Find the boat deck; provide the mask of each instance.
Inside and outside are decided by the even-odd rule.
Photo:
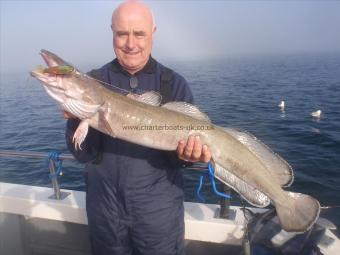
[[[68,194],[63,200],[50,199],[53,192],[50,188],[4,183],[0,183],[0,255],[7,255],[86,255],[91,253],[85,206],[85,193],[80,191],[62,190],[63,194]],[[218,218],[220,205],[205,204],[185,202],[185,249],[187,255],[199,255],[203,254],[216,255],[232,255],[240,254],[245,220],[241,207],[230,206],[229,219]],[[327,228],[324,240],[318,246],[324,255],[338,255],[340,248],[340,240]]]
[[[52,194],[52,190],[48,188],[14,184],[0,183],[0,225],[1,255],[33,255],[60,254],[71,255],[90,254],[90,246],[85,206],[85,193],[71,190],[61,190],[69,195],[61,201],[49,198]],[[226,254],[239,254],[243,231],[244,218],[238,207],[231,207],[229,220],[218,218],[219,212],[219,205],[214,205],[185,202],[185,221],[186,229],[185,236],[186,254],[209,254],[213,255]]]

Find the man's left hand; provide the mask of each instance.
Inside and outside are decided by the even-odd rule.
[[[187,141],[183,140],[180,141],[177,148],[177,154],[179,158],[185,161],[194,162],[196,162],[201,161],[206,163],[210,161],[211,157],[211,153],[207,145],[202,145],[201,141],[199,136],[190,136]]]

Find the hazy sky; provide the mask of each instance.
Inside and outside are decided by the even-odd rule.
[[[202,61],[207,58],[220,58],[232,56],[240,56],[274,54],[340,52],[340,1],[272,1],[145,1],[153,9],[156,20],[157,29],[153,53],[155,57],[164,61],[176,59]],[[43,62],[38,54],[41,48],[50,50],[79,67],[97,67],[111,60],[114,56],[112,48],[112,36],[110,28],[111,11],[121,2],[113,1],[1,1],[1,5],[1,42],[1,58],[0,67],[2,72],[21,70],[30,70]]]

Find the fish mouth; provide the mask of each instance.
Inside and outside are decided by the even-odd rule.
[[[44,72],[45,68],[43,66],[39,65],[34,70],[30,72],[30,75],[35,78],[42,82],[45,87],[53,87],[54,89],[61,90],[60,86],[58,86],[58,79],[56,75]]]
[[[51,76],[49,74],[44,72],[45,68],[43,66],[39,65],[34,69],[34,70],[30,72],[31,76],[32,76],[40,80],[47,78],[49,76]]]
[[[69,65],[68,63],[53,53],[49,51],[42,49],[40,53],[40,54],[44,60],[47,66],[49,67],[62,66]]]
[[[58,79],[56,75],[51,74],[44,72],[45,68],[42,66],[37,66],[34,70],[30,72],[31,76],[39,80],[42,84],[47,93],[54,99],[62,105],[65,101],[65,92],[64,88],[59,85]]]
[[[55,74],[51,74],[45,71],[46,70],[43,66],[39,65],[34,70],[30,72],[31,76],[39,80],[44,83],[44,85],[52,87],[58,88],[57,80],[57,76]],[[53,53],[47,50],[43,49],[39,52],[45,62],[48,68],[52,67],[69,65],[68,63]]]
[[[46,73],[44,73],[44,67],[40,65],[38,65],[34,70],[30,72],[31,76],[37,78],[37,79],[42,81],[45,82],[45,81],[49,75]]]

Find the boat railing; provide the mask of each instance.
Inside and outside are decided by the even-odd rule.
[[[51,157],[51,153],[31,151],[24,151],[4,150],[0,150],[0,157],[23,158],[48,159],[48,164],[51,182],[54,193],[48,198],[52,199],[61,200],[68,196],[69,193],[61,191],[58,179],[58,168],[56,171],[56,157]],[[220,213],[219,217],[221,218],[228,219],[229,217],[230,200],[223,197],[221,197],[220,202]],[[187,170],[203,171],[207,171],[207,164],[201,163],[196,163],[191,166],[186,167]],[[73,155],[65,153],[61,154],[57,153],[57,160],[76,160]],[[231,191],[229,187],[223,184],[222,185],[222,191],[226,194],[230,194]]]
[[[55,162],[55,158],[51,157],[50,158],[50,153],[37,152],[33,151],[22,151],[4,150],[0,150],[0,157],[24,158],[46,159],[48,159],[48,164],[50,176],[51,181],[54,193],[48,198],[52,199],[61,200],[68,196],[70,194],[69,193],[61,191],[58,179]],[[57,155],[59,160],[75,160],[75,158],[70,154],[59,154]]]

